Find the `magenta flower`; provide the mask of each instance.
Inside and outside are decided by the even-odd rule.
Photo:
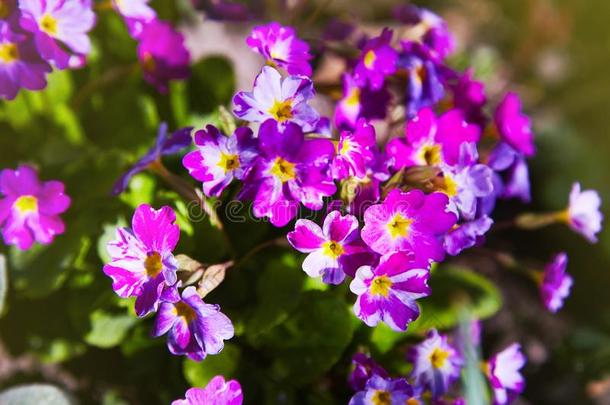
[[[66,48],[78,55],[88,55],[91,50],[91,43],[87,34],[93,27],[95,23],[95,17],[90,0],[19,0],[19,6],[22,14],[20,21],[21,27],[25,30],[33,33],[36,46],[40,54],[45,60],[53,62],[60,69],[64,69],[70,66],[71,53],[66,50]]]
[[[136,296],[135,311],[138,316],[142,317],[157,309],[162,293],[177,282],[176,272],[178,265],[172,253],[179,239],[179,228],[175,223],[176,217],[174,211],[166,205],[157,211],[147,204],[142,204],[135,210],[132,220],[132,229],[124,228],[117,228],[117,238],[107,244],[107,249],[112,261],[103,267],[103,272],[113,280],[113,289],[121,298]]]
[[[234,328],[229,318],[221,312],[219,306],[206,304],[197,293],[195,287],[191,286],[183,290],[181,299],[161,302],[152,332],[156,338],[168,332],[167,346],[173,355],[185,355],[194,360],[199,361],[204,359],[209,354],[218,354],[224,347],[224,341],[233,337],[234,333]]]
[[[253,199],[253,213],[257,218],[268,217],[275,226],[284,226],[295,217],[300,203],[311,210],[320,210],[323,205],[323,197],[329,196],[335,193],[336,187],[329,174],[329,164],[334,153],[332,142],[326,139],[305,140],[301,128],[293,123],[287,123],[282,130],[273,120],[268,120],[259,129],[259,144],[260,154],[256,160],[249,176],[245,179],[240,198]]]
[[[392,75],[396,70],[396,65],[398,58],[398,54],[390,45],[393,33],[392,30],[385,28],[380,36],[371,39],[365,43],[362,49],[361,57],[354,69],[354,78],[359,86],[364,86],[368,83],[373,90],[379,90],[383,85],[386,76]]]
[[[243,401],[243,395],[241,387],[238,381],[234,380],[225,381],[223,376],[219,375],[212,378],[208,383],[205,388],[191,388],[185,392],[185,399],[174,400],[171,405],[241,405]]]
[[[434,328],[427,335],[426,339],[414,347],[409,355],[410,358],[413,363],[413,368],[411,375],[417,386],[424,386],[429,389],[435,398],[446,393],[452,384],[459,378],[463,360],[460,354],[453,346],[449,344],[445,335],[440,335]]]
[[[453,256],[455,256],[465,249],[475,246],[479,246],[483,243],[485,234],[490,229],[494,222],[490,217],[484,215],[479,218],[461,224],[454,228],[445,236],[444,241],[445,248],[447,253]]]
[[[9,23],[0,20],[0,97],[10,100],[14,99],[21,88],[32,90],[40,90],[46,87],[46,74],[51,71],[51,67],[44,61],[39,56],[32,41],[26,35],[14,33],[11,29]]]
[[[305,132],[314,130],[319,119],[319,115],[307,102],[315,95],[312,81],[307,78],[298,76],[289,76],[282,80],[280,73],[272,67],[265,66],[255,80],[252,92],[238,92],[233,99],[234,107],[234,113],[241,119],[252,122],[264,122],[271,118],[281,125],[290,122],[300,125]]]
[[[413,393],[412,388],[404,378],[391,379],[382,377],[378,375],[373,375],[366,384],[365,389],[357,393],[349,400],[349,405],[391,405],[406,404]]]
[[[141,33],[138,38],[139,42],[137,50],[139,60],[142,67],[144,79],[152,85],[156,87],[159,92],[166,93],[168,89],[168,85],[171,80],[182,80],[187,78],[190,74],[190,54],[184,43],[184,36],[173,28],[169,23],[154,19],[150,22],[144,25]]]
[[[184,166],[194,178],[202,182],[205,194],[209,196],[219,196],[222,192],[231,182],[233,178],[242,179],[247,175],[257,154],[256,144],[250,129],[245,127],[238,128],[232,136],[224,136],[214,125],[208,125],[205,130],[195,132],[195,143],[197,150],[191,152],[184,156],[183,161]]]
[[[344,279],[346,274],[353,276],[357,268],[364,264],[370,264],[372,256],[360,240],[359,233],[358,220],[352,215],[342,216],[339,211],[332,211],[326,217],[322,228],[312,221],[305,219],[300,219],[296,222],[295,230],[288,234],[288,240],[293,247],[300,252],[308,254],[302,265],[303,269],[308,276],[313,277],[322,276],[325,283],[332,284],[340,284]]]
[[[448,84],[451,90],[453,97],[453,105],[463,111],[467,121],[472,123],[476,123],[483,129],[486,125],[488,120],[484,113],[483,109],[487,101],[484,84],[478,81],[473,78],[474,72],[470,67],[462,73],[452,72],[454,77]]]
[[[494,397],[493,405],[503,405],[511,402],[525,389],[525,381],[519,370],[526,364],[526,358],[521,352],[521,346],[517,343],[513,343],[505,349],[491,357],[486,364],[485,370],[493,391]]]
[[[406,33],[408,39],[424,44],[437,57],[442,59],[452,52],[454,48],[454,39],[446,23],[441,17],[426,9],[418,7],[412,4],[406,4],[395,8],[393,13],[395,18],[399,21],[408,25],[410,29]]]
[[[531,158],[535,153],[535,148],[530,118],[521,112],[521,103],[518,95],[509,91],[497,107],[494,118],[500,138],[524,155]]]
[[[64,183],[57,181],[40,182],[36,171],[32,166],[22,165],[15,170],[5,169],[0,172],[0,226],[4,242],[9,245],[15,245],[20,249],[25,250],[30,248],[34,241],[44,244],[50,244],[56,235],[62,234],[65,229],[65,225],[59,216],[69,208],[71,202],[70,197],[64,194]]]
[[[370,357],[363,353],[356,353],[352,358],[352,363],[353,369],[349,376],[349,383],[354,391],[364,391],[367,382],[373,375],[377,375],[383,378],[388,378],[389,376],[386,370],[378,364]]]
[[[283,26],[276,22],[272,22],[266,25],[254,27],[250,35],[246,40],[248,46],[265,57],[268,63],[287,70],[290,75],[298,75],[311,76],[312,71],[309,61],[312,57],[309,52],[309,45],[304,41],[298,38],[294,29],[288,26]]]
[[[364,213],[365,224],[361,233],[362,238],[372,250],[380,254],[384,254],[396,251],[403,251],[414,255],[419,260],[423,262],[430,260],[439,261],[444,258],[444,250],[440,238],[453,227],[457,219],[456,215],[448,211],[448,197],[441,193],[434,193],[426,195],[419,190],[413,190],[406,193],[394,189],[381,204],[372,205]]]
[[[531,197],[528,165],[525,156],[516,150],[506,142],[499,142],[491,152],[488,158],[488,164],[496,173],[494,175],[494,198],[499,197],[506,199],[513,198],[519,198],[522,202],[526,203],[530,201]]]
[[[332,164],[333,178],[338,180],[353,176],[360,178],[364,178],[367,173],[367,169],[371,163],[375,160],[376,146],[375,129],[363,119],[361,119],[353,132],[347,131],[342,131],[337,147],[337,152]]]
[[[461,143],[467,142],[478,142],[480,135],[480,129],[475,125],[466,123],[462,111],[455,109],[450,110],[437,118],[434,112],[427,107],[418,112],[417,116],[408,122],[406,126],[406,138],[395,138],[388,143],[386,150],[387,155],[394,160],[394,168],[398,170],[404,167],[420,165],[437,165],[444,161],[451,166],[458,163]]]
[[[548,310],[555,313],[563,306],[564,301],[569,295],[573,283],[573,279],[566,271],[568,260],[568,256],[564,251],[555,255],[550,263],[545,266],[544,272],[540,281],[540,292],[543,303]]]
[[[601,200],[599,194],[594,190],[587,190],[581,191],[580,183],[574,183],[571,190],[569,198],[569,205],[565,215],[568,225],[576,232],[584,236],[589,242],[596,243],[597,239],[596,234],[601,231],[603,216],[600,210]]]
[[[367,326],[376,326],[381,320],[396,331],[405,331],[408,324],[419,316],[419,309],[416,303],[416,299],[424,297],[430,294],[430,289],[427,284],[429,273],[427,265],[423,266],[415,261],[413,257],[402,252],[383,255],[378,266],[374,268],[370,266],[363,266],[358,269],[354,278],[350,285],[350,290],[358,296],[354,308],[355,313]]]
[[[368,120],[385,118],[386,114],[387,106],[390,100],[390,94],[384,86],[378,90],[373,90],[366,86],[362,87],[358,85],[352,76],[347,73],[343,75],[343,96],[336,106],[334,117],[335,125],[339,128],[350,129],[354,129],[359,118],[364,118]]]
[[[124,19],[130,34],[133,38],[138,39],[143,31],[145,26],[157,18],[157,14],[155,10],[149,6],[150,0],[112,0],[112,6]]]

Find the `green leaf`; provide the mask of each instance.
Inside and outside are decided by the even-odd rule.
[[[85,341],[91,345],[103,348],[108,348],[119,345],[123,340],[130,329],[137,321],[134,315],[126,314],[111,314],[101,310],[96,310],[90,315],[91,329],[85,337]]]
[[[54,386],[46,384],[30,384],[11,388],[0,393],[0,404],[5,405],[71,405],[75,404],[71,397],[59,389]]]
[[[139,173],[133,177],[130,182],[127,190],[120,195],[120,199],[134,209],[141,204],[151,204],[154,198],[156,182],[152,176],[146,173]]]
[[[216,355],[209,355],[202,362],[197,362],[186,358],[183,363],[183,372],[186,379],[192,387],[204,387],[215,375],[222,375],[227,379],[233,378],[239,364],[241,356],[241,352],[238,346],[230,343],[227,343],[222,351]]]
[[[6,267],[6,259],[4,255],[0,254],[0,316],[2,316],[4,308],[8,286],[8,277]]]
[[[122,227],[126,227],[127,223],[125,219],[121,216],[114,224],[103,224],[103,230],[102,235],[98,238],[97,245],[97,252],[100,259],[102,263],[106,263],[110,262],[110,257],[107,251],[107,244],[112,240],[116,239],[116,229]]]
[[[235,76],[231,62],[226,58],[219,56],[211,56],[203,59],[192,66],[192,74],[187,84],[189,104],[191,111],[203,114],[216,110],[219,105],[224,105],[229,103],[233,95],[235,86]],[[205,97],[200,96],[205,93]]]

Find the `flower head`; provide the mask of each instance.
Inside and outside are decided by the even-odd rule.
[[[450,54],[454,48],[454,39],[445,21],[439,16],[429,10],[418,7],[412,4],[407,4],[396,7],[393,13],[395,18],[399,21],[407,25],[409,29],[406,34],[409,40],[415,41],[424,45],[439,58],[443,58]]]
[[[509,91],[505,96],[496,109],[494,117],[498,132],[501,138],[515,149],[529,158],[535,154],[535,148],[530,118],[521,112],[521,103],[518,95]]]
[[[138,57],[142,68],[144,79],[157,88],[160,93],[167,93],[169,81],[186,79],[190,73],[190,54],[184,43],[184,36],[178,32],[169,24],[159,20],[155,19],[144,25],[141,33],[138,38],[139,42],[137,50]]]
[[[364,391],[367,382],[372,376],[377,375],[383,378],[388,378],[388,374],[386,370],[378,364],[370,357],[363,353],[356,353],[352,358],[352,363],[353,369],[349,376],[349,383],[354,391]]]
[[[463,223],[453,229],[445,236],[444,243],[447,253],[453,256],[458,255],[463,250],[471,247],[480,245],[483,243],[485,234],[491,227],[494,221],[488,216],[485,215],[471,221]]]
[[[413,390],[406,380],[403,378],[392,379],[388,377],[385,378],[378,375],[373,375],[367,382],[365,388],[361,391],[357,392],[350,400],[349,405],[385,405],[404,404],[412,395]]]
[[[359,235],[358,220],[352,215],[342,216],[339,211],[332,211],[326,217],[322,228],[309,219],[300,219],[296,222],[295,230],[288,234],[288,240],[293,247],[299,251],[308,254],[303,263],[303,270],[311,277],[323,276],[323,281],[330,284],[340,284],[344,279],[346,274],[353,276],[360,265],[371,263],[371,255],[361,241]]]
[[[342,131],[337,147],[337,152],[332,164],[333,178],[338,179],[343,179],[352,176],[363,178],[366,176],[369,165],[375,160],[376,146],[375,129],[363,119],[361,119],[353,132],[347,131]]]
[[[91,50],[91,43],[87,34],[93,27],[95,23],[95,15],[92,9],[92,2],[88,0],[20,0],[19,5],[22,15],[19,23],[23,29],[33,34],[37,50],[44,59],[53,63],[60,69],[64,69],[70,66],[71,53],[66,50],[66,48],[78,55],[88,55]]]
[[[151,22],[157,18],[157,12],[151,7],[149,5],[150,0],[112,0],[112,6],[124,19],[130,34],[134,38],[138,39],[142,32],[145,25]]]
[[[485,364],[485,370],[493,391],[494,397],[493,405],[501,405],[509,403],[524,390],[525,382],[519,370],[526,364],[526,358],[521,352],[521,346],[517,343],[513,343],[505,349],[491,357],[489,361]]]
[[[558,311],[563,305],[564,301],[569,295],[573,283],[573,279],[566,271],[568,260],[567,254],[564,251],[555,255],[550,263],[546,265],[541,279],[540,288],[540,292],[543,303],[548,310],[554,313]]]
[[[355,313],[367,326],[376,326],[381,320],[396,331],[405,331],[408,324],[419,316],[419,309],[416,303],[416,299],[424,297],[431,293],[427,283],[429,272],[427,265],[422,265],[416,262],[413,257],[401,252],[387,254],[381,258],[378,267],[363,266],[358,269],[354,278],[350,285],[350,290],[358,296],[354,308]]]
[[[447,336],[441,335],[433,328],[428,334],[426,339],[412,349],[410,356],[413,363],[413,368],[411,376],[415,380],[415,384],[419,386],[422,385],[431,390],[433,396],[437,397],[447,392],[449,388],[459,377],[463,361],[462,357],[456,349],[448,343]]]
[[[468,122],[476,123],[483,129],[486,125],[488,120],[484,113],[483,109],[487,101],[484,84],[473,78],[473,70],[470,68],[462,73],[453,73],[453,79],[448,84],[451,90],[453,98],[453,105],[463,111]]]
[[[66,211],[70,205],[71,200],[64,192],[64,184],[58,181],[40,182],[36,171],[32,166],[22,165],[15,170],[5,169],[0,172],[0,226],[5,244],[14,245],[23,250],[29,249],[35,241],[44,244],[50,244],[56,235],[63,234],[65,226],[59,215]]]
[[[364,213],[365,224],[361,234],[362,238],[372,250],[380,254],[384,254],[395,251],[403,251],[414,255],[419,260],[425,262],[429,260],[441,261],[444,257],[444,250],[440,238],[453,227],[457,218],[455,214],[447,211],[448,203],[448,197],[441,193],[434,193],[426,195],[419,190],[413,190],[405,193],[394,189],[381,204],[372,205]]]
[[[531,200],[531,196],[528,165],[525,156],[505,142],[499,142],[489,155],[488,164],[496,173],[494,173],[494,188],[492,198],[500,197],[506,199],[513,198],[517,198],[526,203]]]
[[[396,66],[398,55],[396,51],[392,48],[390,44],[393,34],[391,30],[386,28],[379,36],[371,39],[365,43],[362,49],[361,57],[354,69],[354,79],[360,86],[364,86],[368,83],[373,90],[379,90],[383,85],[386,76],[393,74],[396,70]]]
[[[234,178],[243,179],[248,173],[257,154],[256,145],[251,129],[244,127],[238,128],[231,136],[225,136],[214,126],[208,125],[206,129],[195,132],[195,143],[198,149],[189,153],[183,158],[183,164],[192,176],[203,183],[203,190],[207,196],[219,196]]]
[[[194,360],[198,361],[202,360],[209,354],[217,354],[224,348],[224,340],[232,338],[234,334],[234,328],[229,318],[221,312],[219,306],[206,304],[197,293],[195,287],[189,286],[183,290],[181,299],[161,302],[152,332],[155,337],[168,333],[168,348],[173,355],[185,355]]]
[[[255,80],[252,92],[238,92],[233,99],[234,105],[234,112],[239,118],[252,122],[263,122],[271,119],[282,125],[291,122],[300,125],[305,132],[312,131],[319,119],[319,115],[307,102],[315,95],[312,81],[306,77],[296,76],[290,76],[282,80],[280,73],[272,67],[265,66]]]
[[[267,62],[278,67],[284,68],[292,75],[298,75],[311,76],[312,71],[309,61],[312,57],[309,52],[309,45],[304,41],[298,38],[294,29],[288,26],[283,26],[276,22],[273,22],[266,25],[254,27],[250,35],[246,40],[248,46],[265,57]]]
[[[147,204],[142,204],[135,210],[132,220],[132,228],[117,228],[116,239],[108,243],[107,250],[111,258],[111,262],[104,266],[103,272],[113,280],[113,290],[122,298],[136,296],[135,308],[136,314],[142,317],[155,310],[158,306],[161,295],[175,284],[177,280],[176,272],[178,265],[172,253],[179,239],[179,228],[175,223],[176,217],[174,211],[166,205],[157,211]]]
[[[359,86],[351,75],[347,73],[343,75],[343,98],[337,103],[334,116],[335,124],[338,128],[349,129],[355,128],[359,118],[364,118],[368,120],[385,118],[386,114],[387,106],[390,100],[390,94],[386,87],[382,87],[378,90],[373,90],[368,86]]]
[[[223,376],[219,375],[212,378],[208,383],[205,388],[191,388],[186,391],[185,398],[173,401],[171,405],[241,405],[243,401],[243,395],[241,387],[238,381],[234,380],[225,381]]]
[[[601,230],[603,216],[600,210],[601,200],[599,194],[594,190],[587,190],[581,191],[580,183],[574,183],[569,197],[569,204],[566,217],[568,225],[576,232],[579,233],[592,243],[598,242],[596,234]]]

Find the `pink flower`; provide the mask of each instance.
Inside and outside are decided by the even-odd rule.
[[[173,401],[171,405],[241,405],[243,401],[243,395],[241,387],[238,381],[234,380],[225,381],[223,376],[218,375],[211,379],[205,388],[190,388],[186,393],[186,398]]]
[[[596,190],[587,190],[581,191],[581,187],[579,183],[574,183],[569,198],[569,205],[566,216],[568,225],[576,232],[582,235],[592,243],[597,242],[596,234],[601,231],[603,216],[600,210],[601,199]]]
[[[519,370],[526,364],[526,358],[521,352],[521,346],[517,343],[513,343],[505,349],[491,357],[486,364],[486,374],[491,384],[494,396],[494,405],[503,405],[511,402],[525,389],[525,381]]]
[[[564,301],[569,295],[573,283],[573,279],[566,271],[568,260],[567,254],[564,251],[554,256],[551,262],[546,265],[540,284],[540,292],[543,303],[548,310],[554,313],[558,311],[563,305]]]
[[[519,97],[516,93],[509,92],[505,96],[496,109],[494,117],[495,121],[500,137],[518,151],[529,157],[535,155],[535,148],[530,118],[526,115],[521,113],[521,103]]]

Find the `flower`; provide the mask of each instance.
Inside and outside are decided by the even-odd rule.
[[[458,73],[450,70],[445,70],[452,80],[448,80],[448,86],[451,90],[453,98],[453,106],[463,111],[467,121],[471,123],[476,123],[482,128],[486,127],[488,119],[483,109],[487,101],[484,84],[478,81],[473,78],[474,74],[473,69],[469,68],[462,73]]]
[[[292,75],[298,75],[311,76],[312,71],[309,61],[312,57],[309,52],[309,45],[304,41],[298,38],[294,29],[288,26],[283,26],[276,22],[272,22],[266,25],[258,26],[254,27],[250,35],[246,40],[248,46],[265,57],[269,63],[278,67],[284,68]]]
[[[488,159],[488,164],[495,172],[493,199],[500,197],[505,199],[512,198],[519,198],[522,202],[526,203],[531,200],[529,173],[527,162],[524,156],[506,142],[499,142],[491,152]]]
[[[447,211],[448,197],[442,193],[433,193],[426,196],[421,190],[413,190],[405,193],[398,190],[393,190],[382,203],[370,206],[364,213],[364,226],[361,233],[362,238],[372,250],[380,254],[384,254],[395,251],[403,251],[414,254],[416,258],[422,261],[434,260],[439,261],[444,258],[444,249],[439,238],[452,228],[457,219],[455,214]]]
[[[15,245],[20,249],[25,250],[30,248],[34,241],[44,244],[50,244],[56,235],[62,234],[65,229],[65,225],[59,216],[69,208],[71,202],[70,197],[64,193],[64,184],[59,181],[52,181],[40,182],[36,170],[28,165],[20,165],[16,170],[4,169],[0,173],[0,225],[4,242],[9,245]]]
[[[181,299],[171,302],[165,301],[160,304],[152,333],[154,337],[158,337],[168,332],[168,348],[173,355],[187,355],[190,359],[198,361],[202,360],[209,354],[218,354],[224,347],[224,340],[232,338],[234,334],[234,328],[229,318],[221,312],[219,306],[206,304],[197,293],[195,287],[189,286],[183,290]]]
[[[286,123],[283,129],[278,127],[273,120],[267,120],[259,129],[259,145],[260,153],[253,166],[248,177],[244,181],[244,185],[239,198],[254,200],[253,213],[257,218],[268,217],[273,225],[280,227],[286,225],[296,214],[300,202],[309,209],[318,210],[323,207],[323,197],[335,194],[336,187],[329,174],[329,164],[334,153],[334,147],[331,141],[326,139],[305,140],[301,128],[293,123]]]
[[[366,176],[368,167],[375,159],[376,146],[375,129],[363,119],[361,119],[353,132],[347,131],[342,131],[337,147],[337,152],[333,161],[332,166],[333,178],[338,179],[344,179],[350,176],[361,178]]]
[[[425,108],[420,110],[416,116],[407,122],[405,138],[395,138],[388,143],[386,150],[387,156],[395,161],[393,166],[396,170],[406,167],[418,165],[426,165],[435,166],[443,161],[450,165],[454,165],[458,162],[461,144],[465,142],[478,142],[480,135],[480,129],[475,125],[466,123],[462,111],[455,109],[449,110],[438,118],[430,108]]]
[[[169,80],[182,80],[187,78],[190,74],[190,54],[184,44],[184,36],[178,32],[168,23],[155,19],[144,25],[141,33],[138,38],[139,42],[137,49],[138,58],[142,67],[144,79],[152,85],[156,87],[159,92],[166,93],[168,89]]]
[[[70,1],[60,0],[20,0],[19,5],[21,12],[20,24],[23,29],[33,34],[37,49],[43,59],[53,62],[60,69],[64,69],[70,66],[71,54],[64,48],[67,48],[77,55],[88,55],[91,50],[91,43],[87,34],[93,27],[95,23],[95,15],[92,9],[92,4],[90,0],[74,0]]]
[[[366,42],[362,49],[361,57],[354,69],[354,79],[359,86],[364,86],[368,83],[373,90],[379,90],[383,85],[386,76],[391,75],[396,71],[396,65],[398,57],[397,53],[390,45],[393,33],[392,30],[385,28],[379,36],[371,39]]]
[[[319,114],[306,102],[314,96],[313,84],[310,79],[298,76],[289,76],[282,80],[280,73],[272,67],[265,66],[255,80],[252,92],[239,92],[233,97],[234,112],[239,118],[252,122],[262,122],[272,119],[281,125],[291,122],[300,125],[304,131],[313,131],[319,119]]]
[[[385,118],[386,114],[387,106],[390,100],[390,94],[384,86],[378,90],[373,90],[368,86],[359,86],[351,75],[347,73],[343,75],[343,96],[336,106],[334,118],[335,124],[338,128],[347,129],[354,129],[359,118],[364,118],[368,120]]]
[[[225,187],[229,185],[233,178],[242,179],[246,176],[257,153],[255,141],[252,136],[252,131],[245,127],[238,128],[231,136],[224,136],[214,125],[208,125],[205,130],[195,132],[195,142],[197,149],[184,156],[183,165],[195,179],[203,182],[203,190],[207,196],[220,196]]]
[[[174,154],[191,144],[192,140],[191,135],[192,127],[186,127],[178,130],[170,134],[167,133],[167,123],[161,123],[159,127],[156,141],[154,146],[122,175],[113,186],[112,195],[118,195],[126,189],[130,181],[133,176],[149,167],[159,160],[161,156]]]
[[[483,243],[485,234],[491,227],[494,221],[488,216],[485,215],[471,221],[463,223],[453,229],[445,236],[444,243],[446,251],[449,255],[456,256],[463,250],[471,247],[480,245]]]
[[[112,289],[122,298],[136,296],[135,309],[136,313],[140,318],[157,309],[162,293],[177,282],[176,272],[178,264],[172,253],[179,239],[179,227],[175,223],[176,217],[174,211],[166,205],[157,211],[145,203],[136,208],[132,220],[132,228],[117,228],[116,239],[107,243],[107,250],[111,258],[110,263],[104,265],[103,272],[113,280]]]
[[[550,263],[546,265],[540,281],[540,292],[543,303],[548,310],[554,313],[558,311],[563,305],[564,300],[568,297],[573,283],[573,279],[566,271],[568,260],[568,256],[564,251],[555,255]]]
[[[587,190],[581,191],[581,187],[579,183],[574,183],[571,190],[569,198],[569,205],[566,212],[563,216],[568,224],[575,232],[579,233],[592,243],[597,242],[596,234],[600,232],[603,216],[600,210],[601,200],[599,194],[594,190]]]
[[[429,273],[427,265],[423,266],[415,261],[413,257],[402,252],[396,252],[381,257],[378,267],[363,266],[358,269],[354,278],[350,285],[350,290],[358,296],[354,308],[355,314],[368,326],[376,326],[381,320],[396,331],[405,331],[408,324],[419,316],[419,309],[415,301],[430,294],[430,290],[427,284]]]
[[[519,395],[524,390],[525,382],[519,370],[526,364],[526,358],[521,352],[521,346],[517,343],[513,343],[505,349],[491,357],[489,361],[484,365],[486,375],[490,382],[493,391],[494,399],[493,403],[496,405],[501,405],[509,403]]]
[[[459,378],[463,360],[460,354],[453,346],[448,343],[446,336],[438,334],[437,330],[433,329],[427,333],[426,339],[414,347],[410,353],[410,357],[413,363],[413,369],[410,376],[414,379],[417,386],[423,385],[430,389],[434,397],[438,397],[448,391],[449,387]]]
[[[288,242],[297,250],[308,255],[302,265],[303,269],[308,276],[313,277],[322,276],[325,283],[332,284],[340,284],[344,279],[346,274],[353,276],[358,266],[371,261],[366,260],[370,255],[361,242],[359,235],[358,220],[352,215],[342,216],[339,211],[332,211],[326,217],[322,228],[309,219],[298,219],[294,230],[288,234]]]
[[[531,121],[529,117],[521,113],[521,103],[518,95],[514,93],[508,92],[497,107],[494,116],[494,120],[501,139],[508,143],[515,149],[529,158],[535,154],[535,146],[533,140],[533,135],[531,125]]]
[[[388,378],[389,376],[386,370],[378,364],[370,357],[363,353],[356,353],[352,358],[353,369],[349,376],[349,383],[354,391],[360,391],[364,390],[367,382],[372,376],[377,375],[383,378]]]
[[[382,377],[378,375],[374,375],[367,381],[365,389],[357,393],[349,400],[349,405],[383,405],[406,404],[408,399],[412,396],[412,388],[404,378],[391,379]]]
[[[241,405],[243,401],[243,395],[241,387],[238,381],[234,380],[225,381],[224,376],[217,375],[209,381],[205,388],[191,388],[186,391],[186,398],[173,401],[171,405]]]
[[[396,7],[393,11],[394,18],[410,27],[406,34],[407,38],[413,41],[423,44],[436,56],[440,58],[444,58],[452,52],[454,48],[454,39],[446,23],[441,17],[426,9],[411,4],[407,4]]]
[[[129,31],[130,35],[134,38],[138,39],[143,31],[145,25],[151,22],[157,18],[157,14],[155,10],[149,6],[150,0],[112,0],[112,6],[124,19]]]
[[[46,74],[51,71],[51,67],[41,59],[36,50],[33,42],[25,35],[15,33],[10,27],[9,23],[0,20],[0,97],[10,100],[15,98],[21,87],[30,90],[40,90],[46,87]]]

